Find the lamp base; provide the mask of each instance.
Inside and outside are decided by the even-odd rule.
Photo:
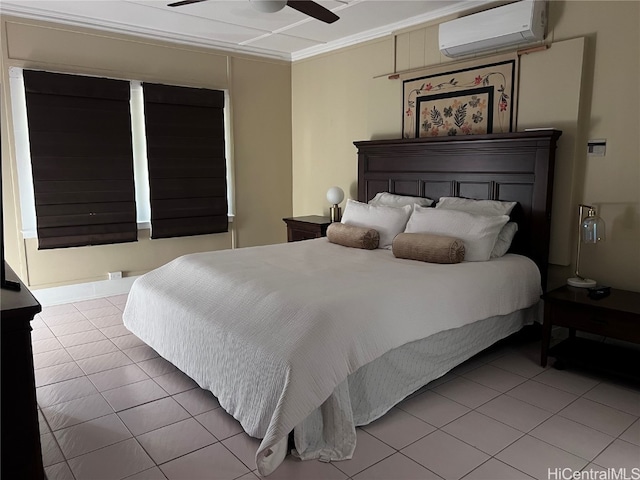
[[[337,204],[330,207],[330,216],[331,222],[340,222],[341,218],[341,209]]]
[[[574,287],[583,288],[588,288],[595,287],[597,283],[595,280],[586,278],[573,277],[567,279],[567,284]]]

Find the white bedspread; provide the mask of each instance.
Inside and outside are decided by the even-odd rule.
[[[540,293],[540,275],[533,261],[511,254],[488,262],[465,262],[453,265],[439,265],[395,258],[389,250],[360,250],[332,244],[324,239],[183,256],[139,278],[132,287],[123,317],[125,326],[213,394],[225,410],[239,420],[248,435],[263,439],[256,456],[259,473],[267,475],[283,460],[287,434],[325,403],[348,375],[391,350],[409,342],[493,316],[502,315],[537,304]],[[354,446],[343,449],[299,452],[303,458],[349,459]]]

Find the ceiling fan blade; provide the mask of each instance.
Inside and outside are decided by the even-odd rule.
[[[190,4],[195,3],[206,1],[207,0],[182,0],[180,1],[168,4],[167,6],[172,7],[176,7]]]
[[[300,12],[329,24],[334,22],[340,18],[335,14],[321,5],[311,0],[288,0],[286,5]]]

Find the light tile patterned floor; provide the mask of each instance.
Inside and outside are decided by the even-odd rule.
[[[548,468],[593,469],[640,467],[640,389],[611,379],[570,370],[542,369],[538,363],[539,341],[513,339],[480,354],[406,399],[377,421],[357,430],[357,449],[352,460],[332,463],[302,462],[290,457],[269,478],[273,480],[351,479],[355,480],[484,479],[548,479]],[[259,442],[243,433],[239,423],[220,408],[216,399],[123,327],[121,315],[127,296],[122,295],[47,308],[33,320],[33,343],[43,456],[49,480],[146,479],[222,479],[256,479],[254,455]]]

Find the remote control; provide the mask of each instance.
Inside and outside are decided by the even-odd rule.
[[[610,293],[610,287],[607,286],[597,285],[593,287],[588,288],[588,294],[589,298],[594,299],[600,299],[605,297],[609,295]]]

